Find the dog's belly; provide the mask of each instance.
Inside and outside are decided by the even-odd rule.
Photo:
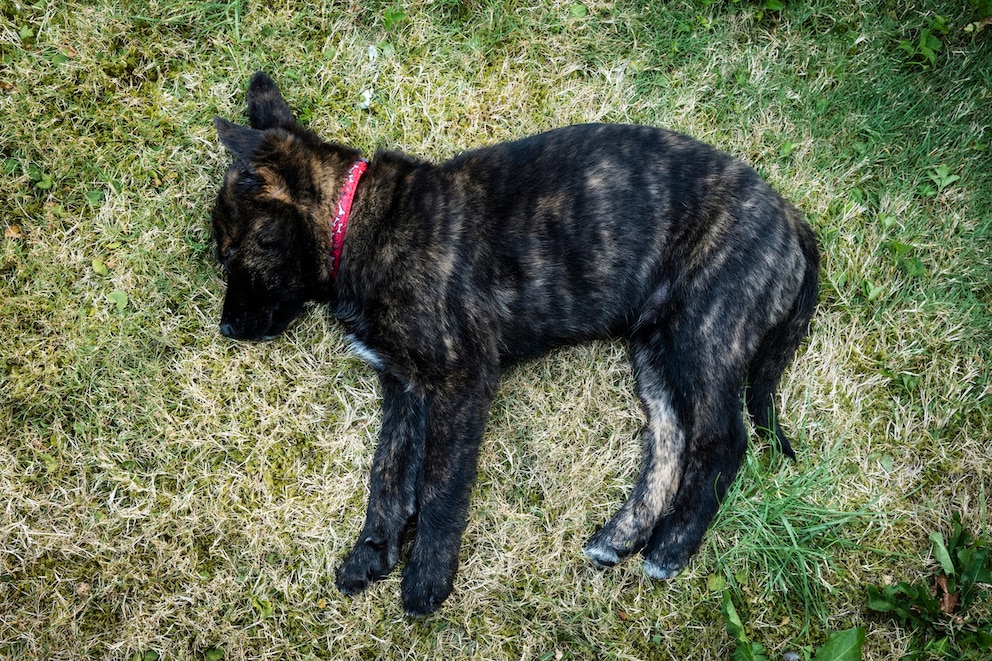
[[[501,362],[506,364],[543,355],[556,347],[624,336],[636,320],[643,301],[648,295],[638,291],[617,292],[615,298],[607,299],[559,290],[555,292],[527,292],[516,297],[512,306],[506,307],[500,326],[501,347],[500,352]]]

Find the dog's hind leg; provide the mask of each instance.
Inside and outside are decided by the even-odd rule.
[[[741,394],[746,368],[746,342],[725,334],[725,330],[708,332],[704,320],[724,307],[717,302],[712,308],[707,304],[685,311],[666,328],[665,363],[675,391],[683,396],[676,401],[675,410],[686,425],[686,437],[681,479],[669,511],[657,524],[643,552],[645,573],[654,578],[668,578],[678,573],[697,549],[727,490],[737,473],[746,451],[747,437],[742,415]],[[739,318],[744,329],[748,320]]]
[[[404,386],[401,382],[385,373],[380,373],[380,382],[383,396],[382,411],[382,425],[371,471],[369,501],[364,525],[355,545],[337,572],[336,585],[345,594],[355,594],[367,588],[371,582],[387,575],[397,563],[404,530],[416,511],[416,486],[424,444],[426,421],[426,407],[424,398]]]
[[[659,327],[635,332],[629,343],[639,396],[646,416],[646,425],[643,431],[642,467],[636,483],[629,497],[614,517],[592,537],[584,551],[598,566],[612,566],[625,557],[640,550],[647,542],[656,524],[671,506],[681,480],[686,449],[686,430],[676,407],[677,393],[673,390],[666,368],[667,357],[662,349],[663,339]]]
[[[747,436],[740,410],[740,399],[725,393],[705,417],[694,422],[687,450],[683,478],[669,514],[660,520],[643,551],[645,572],[653,578],[672,578],[683,568],[699,547],[724,495],[738,472],[746,450]]]

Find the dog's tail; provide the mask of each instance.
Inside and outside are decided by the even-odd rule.
[[[817,305],[819,270],[819,253],[812,229],[801,219],[796,224],[799,243],[806,262],[802,283],[791,308],[785,318],[769,330],[762,339],[748,368],[747,407],[757,429],[773,437],[783,454],[794,460],[795,454],[778,421],[775,411],[775,394],[782,375],[808,331],[811,318]]]

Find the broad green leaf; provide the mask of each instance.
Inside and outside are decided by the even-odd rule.
[[[47,472],[50,473],[55,471],[58,467],[58,460],[50,454],[44,453],[38,453],[39,458],[45,463]]]
[[[912,252],[915,248],[911,245],[896,241],[888,241],[883,244],[892,254],[898,258],[904,257]]]
[[[388,8],[383,14],[385,29],[390,30],[401,23],[406,20],[407,16],[401,9],[395,8]]]
[[[900,262],[901,267],[909,277],[920,277],[926,274],[926,268],[924,264],[920,259],[914,257],[905,259]]]
[[[109,273],[109,269],[101,259],[97,258],[92,260],[92,269],[97,275],[104,276]]]
[[[862,657],[862,649],[865,639],[865,629],[858,627],[831,634],[825,644],[817,650],[812,661],[860,661]]]
[[[271,603],[267,600],[253,597],[252,602],[255,608],[263,619],[266,619],[270,617],[274,614],[274,609]]]
[[[893,601],[873,586],[867,586],[868,598],[867,606],[871,609],[878,612],[890,612],[894,607]]]
[[[765,652],[765,648],[760,644],[755,641],[750,643],[741,643],[735,650],[732,657],[732,661],[770,661]]]
[[[115,304],[117,310],[121,311],[125,310],[128,304],[128,297],[126,293],[116,289],[108,294],[108,299]]]
[[[727,585],[727,579],[721,574],[710,574],[707,578],[707,589],[711,592],[719,592],[725,589]]]
[[[867,300],[871,302],[877,299],[885,291],[883,286],[875,286],[870,281],[866,280],[862,284],[862,289]]]
[[[943,570],[946,575],[950,576],[955,574],[955,568],[950,555],[945,544],[942,533],[938,532],[934,532],[929,535],[934,547],[934,553]]]
[[[957,555],[962,570],[961,585],[969,590],[971,585],[978,583],[988,583],[990,578],[989,574],[989,570],[985,569],[988,559],[990,549],[982,546],[959,549]]]
[[[744,631],[743,624],[732,602],[729,591],[725,591],[723,595],[723,601],[722,610],[728,634],[740,643],[746,644],[747,640]]]

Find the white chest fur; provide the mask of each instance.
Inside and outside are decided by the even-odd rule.
[[[384,365],[380,356],[373,350],[352,335],[348,335],[347,338],[352,351],[374,368],[381,369]]]

